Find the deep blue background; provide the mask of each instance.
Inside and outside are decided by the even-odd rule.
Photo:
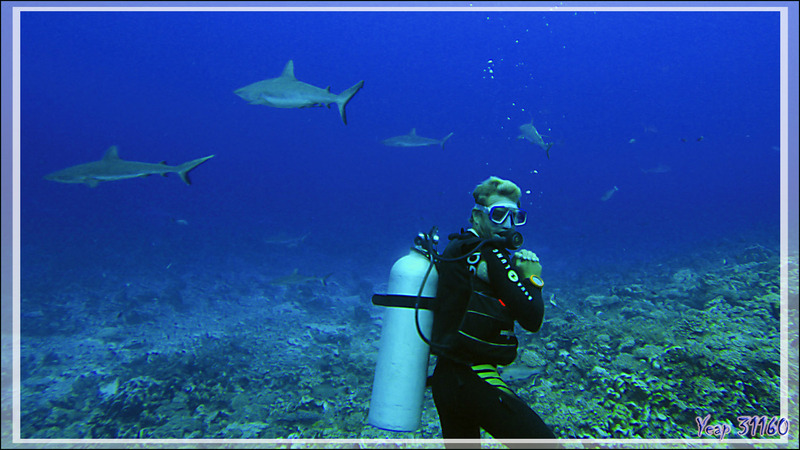
[[[178,259],[198,273],[214,274],[232,255],[245,254],[279,276],[289,267],[258,245],[263,236],[310,234],[296,261],[316,271],[361,271],[384,277],[395,259],[406,252],[414,235],[437,224],[444,235],[466,225],[474,186],[492,174],[513,180],[526,192],[521,202],[533,214],[524,229],[527,246],[539,254],[550,273],[634,266],[725,239],[779,245],[779,12],[23,12],[21,21],[22,195],[22,290],[49,260],[49,270],[163,266]],[[103,183],[94,189],[42,180],[46,173],[100,158],[110,145],[118,145],[122,159],[176,164],[213,153],[217,156],[192,172],[193,186],[186,187],[176,175]],[[278,76],[289,58],[294,60],[297,79],[338,93],[364,79],[364,87],[347,106],[348,126],[343,124],[335,107],[298,110],[249,105],[232,91],[253,82]],[[438,139],[454,131],[446,147],[398,148],[381,146],[380,140],[407,132],[414,126],[420,135]],[[531,120],[548,141],[556,141],[548,160],[541,149],[517,138],[518,126]],[[662,164],[672,167],[669,173],[648,174],[641,171]],[[620,190],[606,203],[599,198],[616,184]]]

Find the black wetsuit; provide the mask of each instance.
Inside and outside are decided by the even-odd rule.
[[[502,306],[502,313],[511,318],[511,331],[515,319],[524,329],[537,332],[543,321],[544,305],[540,288],[535,287],[530,280],[519,280],[511,271],[511,258],[507,251],[486,243],[480,250],[480,260],[475,253],[470,257],[451,262],[442,262],[437,266],[439,277],[432,335],[432,351],[439,356],[431,382],[433,397],[440,419],[443,438],[480,438],[480,428],[484,429],[495,438],[554,438],[553,433],[533,410],[507,387],[496,371],[497,364],[509,364],[516,355],[516,338],[503,336],[497,339],[511,339],[503,362],[498,362],[491,350],[479,349],[479,344],[464,338],[462,321],[465,315],[474,287]],[[446,258],[455,258],[471,252],[480,241],[473,231],[463,232],[451,240],[442,255]],[[475,270],[480,261],[486,262],[490,284],[485,283],[476,277],[471,276],[470,269]]]

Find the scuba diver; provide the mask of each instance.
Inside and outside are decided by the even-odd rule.
[[[529,250],[518,250],[522,243],[522,235],[514,229],[526,223],[526,212],[520,208],[521,189],[511,181],[492,176],[477,186],[473,192],[475,203],[469,220],[473,227],[450,236],[450,242],[435,265],[439,275],[430,341],[432,352],[438,356],[436,367],[430,381],[434,402],[439,415],[443,438],[480,439],[481,428],[496,438],[555,438],[554,434],[536,413],[506,385],[497,372],[497,365],[509,365],[517,356],[517,339],[514,335],[514,321],[528,331],[537,332],[542,325],[544,312],[542,293],[541,265],[537,256]],[[517,251],[512,256],[508,249]]]

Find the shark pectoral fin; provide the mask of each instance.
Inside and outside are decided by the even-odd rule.
[[[94,178],[90,178],[85,181],[85,183],[91,188],[96,188],[100,181]]]
[[[339,109],[340,115],[345,125],[347,124],[345,109],[346,105],[359,90],[363,87],[364,81],[362,80],[339,95],[336,101]]]

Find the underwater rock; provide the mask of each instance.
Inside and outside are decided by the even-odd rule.
[[[632,353],[633,356],[640,359],[644,359],[650,361],[660,356],[664,353],[664,349],[662,346],[647,344],[642,347],[636,348]]]
[[[700,311],[695,310],[694,314],[691,313],[684,315],[682,319],[676,323],[673,327],[677,335],[686,338],[693,338],[705,334],[708,330],[708,324],[699,315]]]
[[[632,337],[625,337],[620,343],[618,347],[618,352],[626,352],[636,346],[636,340]]]
[[[244,424],[236,423],[229,423],[222,431],[222,435],[226,438],[234,438],[247,439],[258,438],[261,432],[268,427],[268,424],[259,422],[249,422]]]
[[[531,367],[538,367],[545,366],[549,363],[539,353],[533,350],[527,349],[522,349],[519,355],[519,361],[525,365]]]
[[[607,334],[598,334],[595,339],[595,343],[602,348],[606,348],[605,349],[609,348],[609,346],[611,339],[609,335]]]
[[[613,361],[612,364],[614,368],[621,372],[634,373],[638,373],[647,368],[647,365],[629,353],[621,353],[616,356]]]
[[[61,359],[56,352],[52,351],[42,357],[41,364],[43,366],[50,366],[57,365],[61,363]]]
[[[98,390],[100,396],[103,400],[107,400],[108,398],[113,396],[117,394],[119,386],[119,378],[117,377],[114,381],[101,385]]]
[[[155,408],[161,404],[157,400],[161,398],[163,394],[163,388],[158,381],[148,376],[140,376],[128,380],[118,387],[117,393],[103,402],[105,405],[105,413],[107,418],[119,420],[123,422],[141,422],[144,417],[141,417],[146,410]]]
[[[628,284],[626,285],[618,286],[614,286],[609,289],[609,291],[612,295],[621,297],[638,298],[642,298],[647,295],[652,295],[655,293],[651,290],[646,288],[640,284]]]
[[[287,413],[276,419],[276,422],[287,422],[295,424],[299,424],[310,425],[320,420],[324,417],[318,412],[301,409]]]
[[[688,268],[684,268],[679,270],[673,274],[672,279],[673,283],[685,286],[686,289],[694,285],[697,281],[699,277],[697,273],[692,269]]]
[[[759,244],[755,244],[746,248],[740,253],[736,257],[738,263],[762,263],[768,261],[772,258],[777,258],[776,250],[767,248]]]

